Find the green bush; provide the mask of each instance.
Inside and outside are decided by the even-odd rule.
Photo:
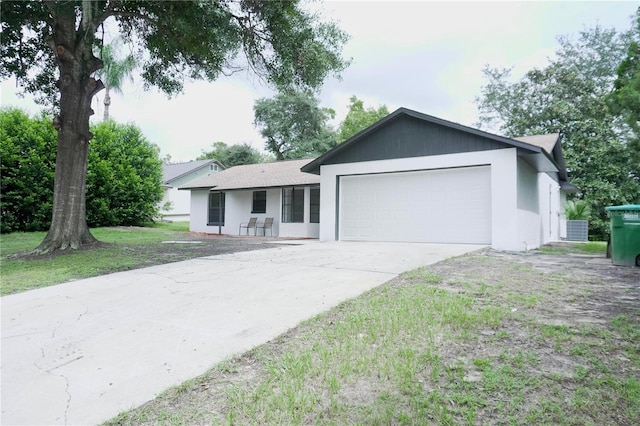
[[[92,127],[94,137],[90,143],[87,177],[87,221],[90,226],[138,225],[153,219],[157,215],[158,204],[162,198],[162,165],[157,147],[146,140],[138,128],[131,124],[124,125],[109,121]],[[2,109],[0,113],[0,171],[2,179],[0,198],[2,219],[1,224],[1,233],[20,231],[46,231],[50,224],[52,208],[57,134],[51,124],[51,118],[43,114],[34,119],[18,109]]]
[[[48,229],[51,222],[57,135],[51,123],[51,119],[43,114],[34,119],[18,109],[1,109],[0,114],[0,201],[1,211],[0,232],[24,231],[28,232]]]
[[[131,124],[119,124],[113,121],[108,121],[91,127],[94,137],[91,142],[89,153],[89,163],[87,175],[87,221],[90,227],[122,225],[138,225],[153,219],[158,214],[158,204],[162,198],[162,163],[159,158],[159,149],[148,141],[137,127]]]

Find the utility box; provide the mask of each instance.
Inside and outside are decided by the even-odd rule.
[[[627,266],[640,266],[640,205],[623,205],[606,207],[611,224],[611,257],[614,265]]]
[[[588,220],[567,220],[566,223],[567,235],[566,239],[569,241],[580,241],[584,242],[588,241]]]

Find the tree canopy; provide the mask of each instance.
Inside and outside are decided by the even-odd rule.
[[[640,164],[640,8],[638,8],[636,14],[636,31],[631,34],[631,39],[627,51],[627,55],[617,68],[616,79],[614,83],[614,89],[609,98],[611,108],[613,113],[621,115],[634,134],[629,136],[630,153],[635,164]]]
[[[238,165],[253,164],[263,162],[263,157],[260,152],[248,144],[235,144],[230,146],[223,142],[219,141],[214,143],[209,151],[203,151],[202,155],[198,156],[197,160],[214,159],[218,160],[226,167],[232,167]]]
[[[277,160],[312,157],[322,154],[336,145],[336,134],[328,123],[336,114],[332,109],[320,107],[318,99],[311,93],[307,91],[286,91],[278,94],[273,98],[265,98],[257,100],[254,105],[255,118],[254,123],[264,138],[266,150],[274,155]]]
[[[248,0],[207,2],[198,0],[177,2],[108,0],[104,1],[61,1],[0,1],[0,25],[2,36],[0,47],[0,79],[14,75],[24,91],[35,94],[39,101],[55,105],[58,112],[52,123],[58,132],[52,221],[49,232],[36,251],[42,254],[56,249],[75,248],[95,242],[86,223],[86,175],[89,142],[92,138],[89,123],[92,97],[104,88],[104,83],[93,76],[105,65],[95,54],[95,48],[104,45],[113,27],[118,35],[131,41],[137,57],[144,58],[141,64],[142,78],[146,87],[154,86],[170,95],[180,92],[185,81],[197,79],[214,80],[220,76],[246,69],[252,70],[265,81],[278,88],[318,88],[328,75],[340,73],[349,63],[340,55],[347,36],[332,23],[320,22],[317,16],[305,11],[298,0],[262,1]]]
[[[349,110],[343,122],[341,123],[338,134],[338,140],[340,143],[345,141],[354,135],[376,122],[385,117],[389,112],[385,104],[377,107],[377,109],[370,107],[365,109],[363,101],[360,100],[355,96],[350,97]]]
[[[513,136],[561,132],[569,178],[579,189],[578,197],[588,202],[593,213],[590,222],[590,234],[596,238],[605,238],[608,232],[608,221],[604,207],[610,205],[630,202],[638,198],[640,185],[640,163],[631,161],[632,146],[629,142],[627,126],[622,118],[608,107],[608,96],[614,87],[615,71],[624,58],[632,33],[621,34],[612,29],[594,28],[583,30],[575,39],[566,36],[559,38],[559,47],[554,58],[543,68],[531,70],[518,80],[512,82],[510,69],[494,69],[487,66],[484,71],[486,82],[477,101],[479,109],[479,127]]]

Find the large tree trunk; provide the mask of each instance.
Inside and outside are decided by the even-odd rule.
[[[52,223],[45,238],[35,251],[39,253],[47,253],[55,250],[71,248],[76,249],[85,244],[97,242],[90,232],[86,220],[86,178],[89,142],[92,136],[89,127],[89,118],[92,113],[91,102],[94,95],[104,87],[101,81],[97,81],[90,75],[102,65],[91,51],[91,42],[77,36],[75,29],[75,18],[72,14],[69,19],[58,19],[56,29],[49,43],[57,55],[60,78],[58,82],[60,93],[60,113],[54,120],[54,126],[58,131],[58,141],[55,176]]]

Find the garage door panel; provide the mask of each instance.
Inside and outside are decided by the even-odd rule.
[[[340,182],[341,188],[340,221],[339,226],[341,239],[348,240],[438,242],[490,244],[491,240],[491,195],[490,166],[468,168],[342,177]]]

